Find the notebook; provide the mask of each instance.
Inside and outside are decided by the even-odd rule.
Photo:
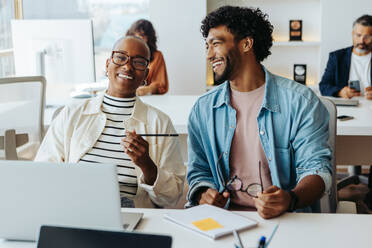
[[[237,214],[233,212],[217,207],[210,205],[205,204],[183,210],[171,212],[164,215],[165,219],[180,225],[190,230],[192,230],[198,233],[206,236],[212,239],[216,239],[225,235],[232,233],[233,230],[237,230],[237,231],[250,228],[257,226],[257,221]]]

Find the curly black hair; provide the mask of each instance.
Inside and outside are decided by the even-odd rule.
[[[143,19],[140,19],[133,23],[129,29],[126,34],[127,36],[131,35],[134,36],[136,32],[140,33],[143,35],[147,36],[148,42],[147,40],[147,44],[150,49],[150,61],[154,60],[153,59],[153,53],[158,50],[157,49],[157,38],[155,30],[151,22],[147,20]]]
[[[271,54],[270,49],[272,45],[273,38],[272,37],[273,27],[267,19],[268,16],[259,9],[233,6],[223,6],[207,15],[202,21],[201,30],[203,37],[207,38],[210,29],[224,24],[234,36],[236,42],[246,37],[250,37],[254,40],[253,45],[254,53],[258,62],[262,61]]]

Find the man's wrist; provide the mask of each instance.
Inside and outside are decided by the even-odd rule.
[[[195,194],[195,198],[198,205],[199,203],[203,193],[207,191],[209,187],[200,187]]]
[[[291,199],[290,198],[290,203],[288,208],[288,212],[294,212],[297,208],[298,202],[298,198],[294,191],[290,190],[286,192],[290,193],[289,194]]]

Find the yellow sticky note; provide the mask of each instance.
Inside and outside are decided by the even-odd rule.
[[[223,228],[223,226],[219,223],[213,219],[211,218],[206,218],[201,220],[192,222],[193,225],[199,229],[203,231],[208,231],[219,228]]]

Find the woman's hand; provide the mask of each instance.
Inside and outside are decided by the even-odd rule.
[[[149,86],[142,86],[138,88],[137,88],[136,92],[138,96],[150,95],[154,92],[152,92],[152,88]]]
[[[135,131],[132,132],[126,131],[126,137],[122,139],[121,145],[123,145],[124,151],[138,167],[140,167],[144,175],[145,183],[149,185],[153,185],[157,177],[157,168],[152,160],[149,155],[149,145],[147,141],[143,139],[140,135],[137,135]]]

